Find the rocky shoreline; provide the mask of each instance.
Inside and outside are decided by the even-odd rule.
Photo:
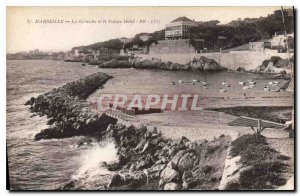
[[[125,68],[146,69],[158,69],[174,71],[209,71],[207,72],[214,71],[223,71],[228,69],[220,65],[215,61],[211,59],[209,59],[205,57],[201,57],[198,59],[194,59],[190,62],[188,64],[184,64],[174,63],[169,61],[167,62],[163,62],[159,59],[145,60],[140,60],[136,59],[130,60],[120,60],[114,59],[109,61],[103,62],[98,65],[99,68]]]
[[[35,140],[70,137],[78,135],[84,135],[93,133],[103,129],[105,130],[108,124],[116,122],[116,119],[111,118],[102,113],[100,114],[90,109],[91,105],[85,101],[88,96],[103,85],[108,80],[113,77],[107,74],[98,72],[78,81],[68,83],[63,86],[41,95],[35,98],[33,97],[24,104],[29,106],[30,111],[39,115],[40,116],[45,116],[49,119],[47,124],[51,127],[41,130],[41,132],[35,135]]]
[[[155,128],[148,128],[142,125],[140,127],[128,126],[117,123],[117,119],[109,117],[103,113],[99,114],[95,111],[91,110],[91,106],[85,99],[112,77],[104,73],[95,73],[83,79],[73,82],[68,83],[63,86],[41,95],[35,98],[33,97],[25,103],[33,113],[47,117],[50,127],[35,135],[35,140],[70,137],[80,135],[90,135],[101,141],[105,140],[113,141],[117,149],[117,153],[119,161],[111,164],[107,163],[103,163],[103,167],[116,173],[112,178],[110,183],[101,189],[114,190],[132,190],[136,189],[151,190],[176,190],[199,189],[217,189],[221,179],[227,152],[231,137],[223,135],[219,138],[209,142],[205,140],[192,142],[188,138],[184,137],[178,141],[164,138]],[[76,189],[76,181],[72,180],[57,189],[63,190]]]
[[[118,163],[111,165],[107,165],[108,169],[112,170],[119,169],[120,171],[114,175],[107,188],[110,190],[129,189],[138,189],[141,187],[148,189],[147,185],[152,183],[154,190],[177,190],[200,189],[217,189],[223,172],[219,170],[219,165],[214,163],[213,159],[217,157],[222,167],[224,167],[225,157],[220,154],[226,155],[228,146],[230,142],[230,137],[226,136],[221,136],[213,141],[209,142],[205,140],[192,142],[187,138],[183,136],[181,140],[175,141],[164,138],[156,129],[150,130],[143,126],[139,128],[131,126],[127,127],[122,125],[116,126],[111,125],[107,130],[107,136],[114,139],[118,150],[118,154],[120,158]]]
[[[114,125],[109,125],[105,133],[105,137],[101,137],[106,141],[111,141],[115,143],[119,160],[114,163],[103,163],[102,166],[115,173],[112,177],[109,184],[98,189],[103,190],[202,190],[213,190],[218,189],[221,180],[230,139],[230,137],[223,135],[211,141],[204,140],[198,141],[191,141],[187,138],[183,137],[179,140],[173,140],[165,138],[154,128],[150,128],[143,125],[138,126],[127,126],[119,123]],[[75,180],[72,180],[57,189],[62,190],[76,190],[77,184],[81,184]]]
[[[71,137],[79,135],[90,135],[100,141],[109,141],[114,143],[117,151],[118,161],[114,163],[102,163],[100,167],[104,167],[108,170],[115,173],[108,184],[98,189],[102,190],[219,190],[222,178],[229,147],[232,139],[228,136],[223,135],[210,141],[205,140],[191,141],[190,138],[183,137],[178,140],[174,140],[163,137],[161,133],[155,128],[147,127],[143,125],[125,125],[117,122],[118,120],[90,109],[91,105],[85,100],[88,96],[103,85],[108,80],[113,77],[104,73],[95,73],[83,79],[74,82],[68,83],[63,86],[46,93],[35,98],[33,97],[24,104],[30,106],[30,111],[41,116],[47,116],[49,128],[43,130],[35,136],[35,140]],[[73,179],[56,189],[60,190],[76,190],[78,181]],[[80,141],[79,145],[83,145],[91,141]]]

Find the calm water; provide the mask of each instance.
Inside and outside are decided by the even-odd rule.
[[[132,94],[139,93],[143,94],[186,93],[197,93],[206,101],[202,101],[204,107],[239,105],[291,105],[293,100],[291,98],[292,94],[285,92],[263,92],[263,86],[269,81],[259,81],[256,88],[243,91],[237,81],[244,81],[256,77],[262,77],[251,74],[231,73],[226,72],[220,73],[207,74],[207,82],[211,84],[208,89],[203,89],[199,82],[194,85],[178,83],[179,78],[189,83],[193,78],[201,80],[204,80],[204,75],[199,73],[194,76],[191,72],[175,72],[156,70],[110,69],[101,69],[91,66],[84,67],[77,63],[65,63],[53,61],[31,61],[7,61],[7,141],[10,181],[12,189],[52,189],[73,178],[82,180],[82,189],[93,189],[98,188],[107,181],[106,176],[111,175],[108,171],[101,169],[101,162],[116,159],[114,148],[113,144],[101,145],[94,142],[92,147],[80,149],[76,148],[76,143],[83,137],[76,137],[68,139],[37,141],[33,141],[34,135],[47,126],[45,118],[37,117],[31,117],[32,114],[24,104],[29,98],[49,91],[53,88],[58,87],[68,82],[73,81],[99,71],[107,72],[111,74],[115,77],[108,81],[104,89],[96,91],[89,99],[96,99],[102,93],[117,93]],[[232,87],[228,88],[226,93],[219,93],[220,83],[225,79],[226,82],[230,83]],[[248,99],[242,98],[245,91],[247,97],[253,97]],[[176,81],[176,85],[170,85],[170,81]]]

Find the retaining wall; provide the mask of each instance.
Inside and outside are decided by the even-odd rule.
[[[249,52],[241,51],[243,52],[217,53],[201,53],[203,54],[187,53],[183,54],[177,53],[157,53],[151,52],[147,55],[137,55],[143,59],[152,60],[150,59],[157,58],[163,61],[170,61],[174,63],[186,64],[190,62],[194,58],[199,58],[202,56],[212,59],[220,63],[220,65],[230,69],[235,70],[240,67],[246,69],[246,70],[255,69],[265,60],[270,58],[272,56],[278,56],[284,59],[288,58],[288,54],[284,53],[276,53],[267,51],[263,52]],[[293,54],[289,55],[292,56]]]

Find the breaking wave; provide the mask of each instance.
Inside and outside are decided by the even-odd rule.
[[[104,142],[102,143],[94,143],[92,147],[86,150],[84,150],[79,158],[80,164],[81,165],[77,171],[72,177],[74,180],[82,182],[83,184],[92,183],[102,183],[100,182],[101,180],[104,184],[103,180],[104,180],[103,176],[111,176],[113,173],[109,171],[105,168],[104,163],[113,163],[117,161],[118,161],[117,151],[114,143],[112,142]]]

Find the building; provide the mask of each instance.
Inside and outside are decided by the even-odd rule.
[[[34,55],[36,55],[40,53],[39,49],[37,49],[29,51],[29,54]]]
[[[252,52],[262,52],[266,49],[264,48],[271,48],[271,42],[267,41],[261,41],[257,42],[249,42],[249,51]]]
[[[74,56],[77,57],[79,56],[79,49],[75,49],[74,52]]]
[[[93,54],[92,50],[88,50],[84,49],[85,50],[79,50],[78,52],[78,56],[81,57],[91,56]]]
[[[93,53],[93,59],[96,60],[101,60],[99,61],[106,60],[110,60],[115,58],[119,56],[120,54],[119,50],[109,49],[111,48],[105,48],[103,47],[98,50],[94,50]]]
[[[189,38],[189,34],[188,31],[190,28],[191,27],[197,27],[198,25],[198,23],[193,20],[188,19],[190,18],[184,17],[180,17],[167,24],[166,23],[165,34],[165,38],[166,40],[179,39],[187,39]]]
[[[271,41],[271,48],[274,49],[286,49],[287,47],[287,43],[286,39],[288,39],[289,47],[291,49],[295,48],[294,47],[293,42],[294,44],[294,33],[289,34],[288,33],[286,37],[284,32],[276,32]]]

